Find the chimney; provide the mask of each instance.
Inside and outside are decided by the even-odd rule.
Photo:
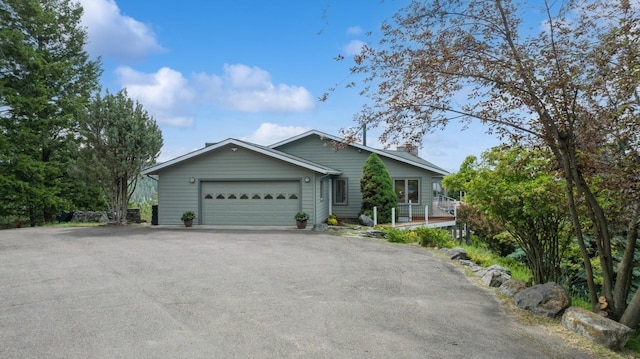
[[[363,146],[367,146],[366,130],[367,132],[366,124],[363,124],[362,129],[363,133],[362,144]]]
[[[397,151],[405,152],[415,156],[418,156],[418,146],[416,146],[410,143],[405,143],[407,144],[397,146]]]

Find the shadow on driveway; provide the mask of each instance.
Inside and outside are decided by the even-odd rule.
[[[365,239],[337,237],[309,231],[283,230],[200,229],[103,226],[79,228],[49,227],[1,231],[0,239],[0,356],[4,358],[308,358],[589,358],[586,354],[565,347],[552,337],[527,333],[503,313],[492,292],[474,284],[450,263],[441,262],[424,249]]]

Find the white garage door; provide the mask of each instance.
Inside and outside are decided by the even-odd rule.
[[[213,182],[202,182],[202,223],[212,225],[271,225],[275,226],[286,225],[291,225],[295,224],[294,215],[300,210],[300,185],[298,181],[240,181],[226,182],[217,181]]]

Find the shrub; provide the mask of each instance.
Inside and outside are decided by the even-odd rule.
[[[428,247],[451,248],[454,246],[453,238],[449,232],[445,230],[441,229],[432,228],[424,227],[420,227],[415,232],[419,240],[421,246]]]
[[[384,232],[387,241],[395,243],[411,243],[416,242],[417,238],[418,238],[415,234],[411,235],[411,232],[396,228],[389,227],[385,227],[381,230]]]
[[[392,208],[396,207],[398,199],[393,187],[391,178],[382,160],[373,152],[368,158],[363,168],[363,173],[360,179],[360,188],[362,195],[361,214],[366,214],[372,218],[373,208],[377,206],[378,223],[388,223],[392,220],[391,216]]]
[[[327,224],[330,225],[334,226],[338,224],[337,216],[336,215],[332,213],[327,219]]]

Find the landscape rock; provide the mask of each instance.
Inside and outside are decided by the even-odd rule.
[[[478,276],[480,276],[483,283],[490,287],[499,287],[505,282],[511,279],[510,272],[509,270],[501,266],[497,265],[493,265],[486,268],[483,268],[476,272]]]
[[[453,249],[449,249],[445,252],[450,259],[467,260],[469,259],[466,250],[463,248],[451,248]]]
[[[471,266],[475,264],[471,261],[469,260],[459,260],[460,265]]]
[[[372,229],[362,232],[362,234],[363,236],[373,238],[384,238],[384,232],[377,230]]]
[[[526,289],[526,284],[523,280],[517,279],[510,279],[501,284],[498,290],[502,293],[510,297],[512,297],[519,292],[525,289]]]
[[[632,332],[631,328],[595,313],[579,307],[569,307],[562,316],[562,325],[567,329],[578,333],[602,345],[614,350],[620,350],[625,346]]]
[[[553,318],[561,314],[567,308],[571,305],[571,299],[567,292],[559,285],[553,282],[549,282],[544,284],[535,285],[518,292],[514,297],[515,305],[521,308],[532,312],[536,314]]]
[[[373,227],[374,226],[374,222],[372,218],[364,214],[362,214],[359,216],[359,220],[361,224],[369,227]]]

